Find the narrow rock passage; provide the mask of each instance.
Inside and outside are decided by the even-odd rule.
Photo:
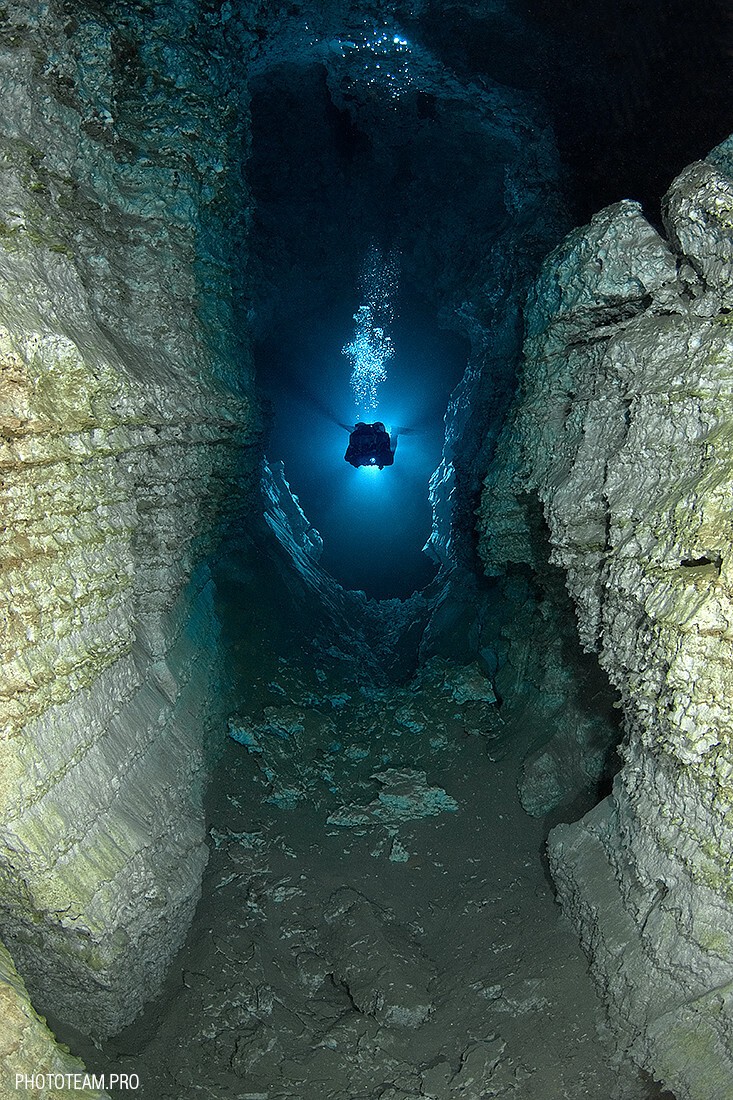
[[[510,1096],[523,1100],[638,1099],[651,1095],[632,1071],[611,1065],[611,1048],[600,1036],[601,1014],[580,949],[557,906],[543,868],[543,822],[523,813],[516,786],[529,732],[511,717],[523,707],[496,706],[490,682],[476,665],[460,665],[433,657],[406,686],[375,686],[359,660],[335,645],[302,640],[301,654],[254,643],[243,633],[240,658],[249,678],[248,702],[235,713],[210,795],[211,856],[194,927],[170,974],[163,995],[108,1051],[117,1065],[135,1066],[147,1098],[235,1097],[239,1100],[411,1100],[418,1097],[452,1100]]]

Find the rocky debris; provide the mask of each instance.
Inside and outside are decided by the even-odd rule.
[[[371,852],[376,857],[384,855],[391,863],[404,863],[410,859],[409,841],[399,836],[400,827],[424,818],[458,810],[458,802],[441,787],[428,783],[426,770],[389,764],[423,759],[430,768],[440,767],[441,757],[455,751],[455,741],[445,734],[437,736],[440,726],[415,705],[418,697],[413,689],[387,691],[362,684],[360,692],[309,694],[288,677],[282,676],[276,694],[307,702],[307,707],[285,702],[264,707],[262,722],[241,713],[229,720],[228,736],[252,755],[266,784],[265,802],[291,812],[303,801],[320,810],[327,826],[348,829],[381,829],[384,835]],[[469,668],[467,676],[444,663],[436,680],[440,703],[445,709],[453,739],[465,734],[461,715],[456,713],[452,682],[472,694],[487,695],[486,681]],[[422,737],[429,725],[434,736]]]
[[[440,787],[428,787],[425,772],[407,768],[375,773],[372,777],[382,788],[376,798],[366,806],[345,806],[327,818],[329,824],[348,827],[376,824],[390,825],[447,812],[455,812],[458,808],[457,802]]]
[[[326,946],[334,966],[333,979],[343,984],[357,1010],[373,1017],[382,1024],[401,1027],[417,1028],[427,1020],[434,1006],[427,987],[434,976],[434,970],[417,948],[406,940],[404,932],[389,924],[369,900],[350,887],[344,887],[331,896],[323,916],[330,930]]]
[[[268,801],[291,810],[302,799],[326,808],[328,824],[340,827],[385,827],[390,844],[377,847],[393,862],[409,859],[409,845],[395,835],[401,822],[456,809],[450,796],[440,787],[431,788],[426,775],[441,766],[441,757],[456,752],[463,736],[480,737],[493,761],[519,749],[527,754],[519,792],[526,811],[539,817],[582,796],[592,802],[600,784],[608,781],[614,767],[613,748],[619,736],[613,693],[593,662],[586,660],[575,642],[573,622],[565,594],[557,591],[545,600],[538,620],[536,598],[517,580],[504,584],[506,605],[516,608],[500,628],[502,643],[479,661],[464,665],[436,657],[429,659],[406,688],[389,690],[345,679],[348,690],[323,691],[326,673],[315,670],[316,691],[294,681],[283,664],[280,678],[268,687],[281,701],[264,707],[260,720],[242,713],[229,720],[229,736],[252,753],[269,787]],[[515,721],[524,726],[522,739],[506,736]],[[422,762],[423,770],[399,766]],[[342,658],[331,655],[338,668]],[[432,703],[425,708],[426,691]]]
[[[528,307],[522,396],[506,429],[498,461],[487,477],[481,511],[482,555],[490,572],[513,560],[544,570],[535,508],[539,500],[551,540],[551,561],[564,568],[583,646],[595,652],[620,695],[628,734],[611,802],[574,826],[563,826],[551,835],[551,860],[561,899],[578,929],[622,1044],[681,1100],[720,1100],[733,1094],[733,1061],[730,1054],[731,1004],[726,994],[733,955],[733,888],[730,877],[731,748],[733,719],[728,688],[733,595],[727,563],[733,550],[729,511],[733,477],[728,434],[733,399],[733,329],[730,324],[733,194],[729,156],[721,146],[708,162],[693,164],[675,180],[663,205],[668,241],[650,227],[635,204],[616,204],[570,235],[545,263]],[[522,800],[540,810],[554,801],[561,759],[573,738],[568,729],[562,741],[541,746],[525,767]],[[574,758],[599,759],[591,741],[580,740]]]
[[[427,689],[431,694],[437,692],[444,697],[444,710],[454,723],[460,722],[466,730],[479,735],[484,734],[488,736],[500,725],[496,705],[498,701],[493,680],[488,677],[478,661],[466,663],[436,656],[429,659],[418,669],[412,684],[413,694]]]
[[[442,756],[457,752],[461,737],[472,735],[490,741],[499,725],[491,683],[476,665],[461,666],[435,657],[406,688],[377,688],[363,672],[335,651],[330,656],[332,666],[331,691],[324,691],[318,668],[314,674],[316,690],[305,686],[282,665],[279,679],[267,686],[278,702],[264,706],[257,717],[243,711],[229,718],[228,736],[252,754],[270,790],[268,798],[285,808],[303,800],[328,808],[330,825],[389,825],[456,808],[454,801],[443,789],[427,783],[427,769],[440,768]],[[427,686],[431,696],[427,714],[421,696]],[[423,763],[423,770],[408,766]]]
[[[265,777],[273,788],[267,799],[285,809],[291,809],[312,789],[314,776],[303,750],[304,746],[300,735],[305,733],[304,712],[293,707],[266,707],[266,722],[253,723],[244,718],[230,718],[228,726],[228,736],[258,757]]]
[[[353,680],[351,662],[319,653],[316,668],[279,659],[277,677],[257,659],[260,678],[250,709],[241,704],[228,741],[210,800],[212,849],[196,925],[162,998],[119,1042],[126,1057],[134,1050],[146,1100],[180,1100],[182,1083],[207,1095],[260,1093],[270,1100],[368,1098],[461,1100],[529,1094],[612,1097],[616,1071],[606,1066],[596,1031],[595,1003],[580,951],[561,920],[537,858],[543,827],[519,808],[514,781],[526,732],[522,709],[508,709],[508,739],[518,751],[506,757],[509,778],[487,756],[485,735],[472,732],[480,714],[498,729],[497,703],[455,700],[450,685],[465,682],[459,666],[437,661],[407,685],[386,687]],[[295,738],[314,770],[298,782],[316,784],[287,811],[270,799],[278,779],[268,779],[263,768],[286,769]],[[618,1100],[646,1100],[621,1072]],[[544,638],[536,634],[537,651],[522,658],[529,670],[540,669]],[[351,828],[327,822],[329,815],[352,813]],[[327,700],[342,693],[350,697],[336,709]]]

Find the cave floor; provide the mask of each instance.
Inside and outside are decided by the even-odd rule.
[[[469,1100],[509,1096],[523,1100],[637,1100],[652,1095],[629,1066],[614,1064],[612,1041],[603,1031],[601,1010],[575,937],[556,904],[543,861],[545,825],[521,810],[516,783],[526,742],[522,707],[497,707],[482,696],[481,678],[435,658],[405,687],[374,687],[356,657],[303,640],[300,653],[282,657],[283,647],[242,647],[240,659],[250,674],[247,703],[238,710],[209,794],[211,856],[193,929],[172,966],[161,997],[105,1049],[111,1064],[139,1074],[147,1100],[232,1097],[238,1100],[417,1100]]]

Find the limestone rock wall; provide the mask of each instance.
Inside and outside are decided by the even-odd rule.
[[[256,416],[247,385],[251,373],[235,315],[232,259],[241,245],[248,209],[240,173],[246,111],[214,52],[203,49],[195,4],[111,5],[31,2],[5,5],[0,20],[0,428],[1,564],[5,597],[2,633],[0,799],[0,931],[39,1008],[99,1036],[119,1029],[155,989],[194,909],[206,855],[200,787],[221,657],[207,556],[255,481]]]
[[[733,592],[731,413],[733,398],[733,181],[730,141],[677,177],[663,203],[666,237],[651,226],[635,203],[623,202],[601,211],[588,226],[574,232],[546,261],[528,306],[522,393],[486,482],[480,512],[481,552],[488,572],[498,572],[507,561],[539,562],[532,500],[541,500],[556,563],[565,569],[584,647],[595,651],[621,696],[626,726],[622,768],[610,797],[578,823],[553,831],[549,851],[561,902],[578,929],[624,1048],[682,1100],[723,1100],[733,1094],[733,879],[729,857],[733,843],[733,711],[731,707]]]
[[[110,1095],[99,1087],[100,1074],[95,1078],[87,1073],[82,1063],[57,1045],[43,1018],[37,1014],[30,1003],[27,991],[6,950],[0,945],[0,1008],[3,1026],[0,1036],[0,1071],[3,1095],[45,1096],[50,1100],[65,1100],[73,1096],[81,1096],[88,1100],[102,1100]]]

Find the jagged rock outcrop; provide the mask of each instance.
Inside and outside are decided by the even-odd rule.
[[[50,1100],[64,1100],[74,1095],[82,1095],[88,1100],[102,1100],[110,1095],[104,1089],[104,1075],[88,1075],[80,1061],[69,1054],[57,1045],[43,1018],[37,1014],[30,1003],[27,991],[6,950],[0,944],[0,1012],[3,1026],[0,1035],[0,1069],[3,1095],[45,1096]]]
[[[211,576],[205,561],[228,517],[223,503],[236,497],[242,509],[257,473],[249,456],[257,428],[242,347],[234,334],[230,257],[247,204],[240,180],[241,134],[230,118],[238,103],[224,82],[210,95],[212,58],[196,42],[196,5],[159,4],[143,28],[136,5],[119,4],[104,16],[96,4],[7,4],[0,17],[0,85],[4,104],[0,138],[0,455],[5,526],[0,551],[7,604],[2,637],[2,771],[0,775],[0,929],[38,1008],[100,1036],[120,1028],[157,987],[169,959],[183,938],[196,901],[206,852],[200,795],[206,739],[221,662]]]
[[[675,179],[663,205],[666,239],[648,223],[635,203],[622,202],[599,213],[588,226],[573,233],[546,261],[528,306],[522,394],[486,483],[480,513],[481,553],[489,573],[510,561],[541,565],[531,500],[541,500],[556,563],[565,569],[584,647],[595,650],[621,696],[626,726],[622,768],[611,796],[575,825],[559,826],[551,835],[549,856],[562,903],[578,930],[624,1048],[682,1100],[723,1100],[733,1094],[733,881],[730,864],[733,793],[733,716],[730,698],[733,530],[729,513],[733,477],[729,428],[733,395],[732,259],[733,191],[730,141]]]

